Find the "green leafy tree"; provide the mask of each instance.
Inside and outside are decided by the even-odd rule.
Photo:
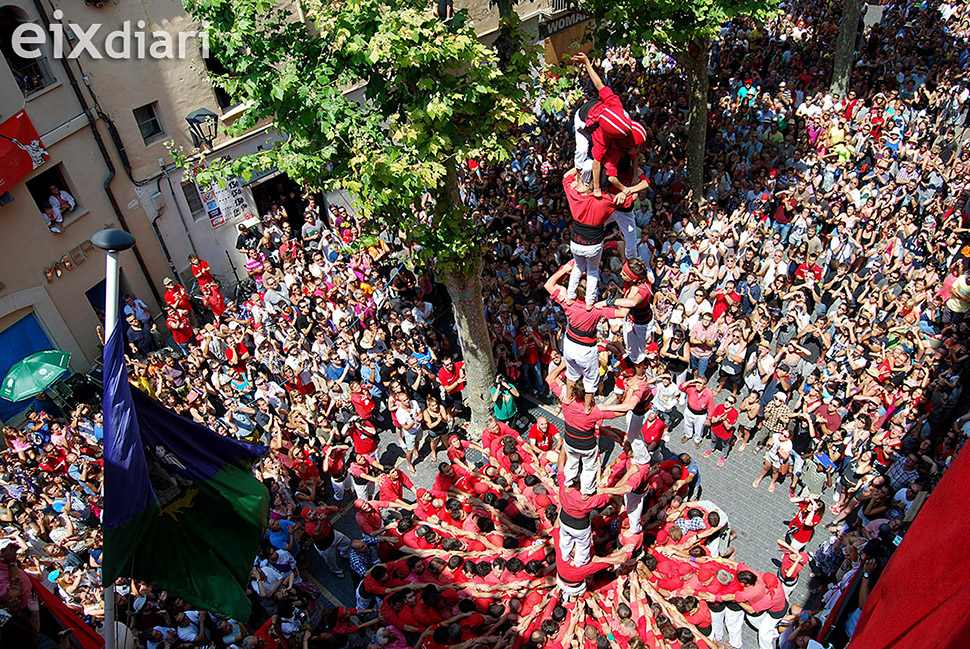
[[[308,19],[300,20],[269,0],[185,0],[189,13],[209,26],[210,48],[230,72],[212,81],[248,107],[233,129],[240,133],[269,118],[286,137],[268,150],[212,166],[199,177],[202,182],[230,174],[246,176],[256,169],[275,168],[315,189],[345,189],[356,197],[356,208],[371,232],[396,227],[417,245],[417,262],[433,266],[453,300],[459,338],[464,355],[473,426],[481,428],[491,410],[489,394],[496,374],[483,307],[481,273],[486,237],[460,198],[456,169],[465,159],[507,160],[515,143],[510,130],[535,121],[530,106],[533,67],[538,53],[515,31],[503,72],[494,51],[479,42],[465,10],[442,23],[419,0],[404,0],[390,5],[378,0],[326,3],[302,3]],[[421,216],[422,197],[429,193],[432,198],[429,216]],[[361,87],[365,99],[356,102],[344,90]]]
[[[708,56],[711,40],[718,36],[723,25],[740,16],[748,16],[762,22],[768,19],[777,8],[778,0],[656,0],[649,2],[638,0],[577,0],[578,8],[595,18],[595,37],[599,49],[608,44],[629,46],[637,53],[641,53],[646,43],[651,42],[674,59],[687,76],[689,92],[689,120],[687,154],[687,183],[696,202],[703,196],[704,163],[709,95]]]

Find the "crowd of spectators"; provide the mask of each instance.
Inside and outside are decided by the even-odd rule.
[[[603,419],[631,412],[598,430],[624,449],[592,474],[553,420],[526,418],[527,396],[555,415],[583,416],[562,365],[568,306],[556,283],[569,269],[571,220],[563,180],[574,164],[573,116],[540,114],[506,165],[469,162],[459,169],[462,196],[482,228],[495,236],[483,270],[485,310],[499,376],[493,396],[494,418],[483,433],[465,431],[464,371],[447,293],[431,273],[408,270],[413,241],[392,230],[354,247],[368,228],[345,209],[307,194],[297,214],[277,204],[238,237],[249,280],[233,293],[218,284],[203,259],[190,259],[198,293],[167,279],[162,319],[136,297],[125,302],[131,383],[177,412],[231,436],[270,447],[256,471],[272,494],[272,520],[251,574],[252,619],[230,620],[198,610],[143,583],[119,585],[119,614],[146,647],[476,647],[706,647],[712,638],[739,648],[745,616],[758,633],[761,646],[806,647],[848,585],[861,583],[849,606],[847,633],[897,541],[970,433],[970,416],[962,416],[970,305],[966,123],[970,21],[964,5],[888,3],[862,38],[848,97],[826,91],[839,14],[828,2],[791,2],[766,26],[732,21],[711,48],[711,100],[703,198],[696,202],[685,182],[687,84],[670,59],[654,50],[640,59],[614,48],[596,67],[646,133],[639,161],[646,188],[634,193],[635,249],[652,293],[642,363],[626,357],[624,329],[628,242],[613,231],[600,264],[598,301],[593,333],[599,367],[593,413]],[[0,458],[5,546],[0,584],[5,610],[29,632],[33,602],[24,574],[35,575],[92,624],[103,617],[100,584],[101,414],[88,405],[66,412],[41,398],[23,426],[3,428],[8,453]],[[764,453],[764,463],[751,488],[787,489],[793,505],[789,528],[779,530],[780,569],[765,574],[735,560],[725,504],[687,500],[696,487],[697,461],[666,446],[676,436],[700,456],[718,455],[708,479],[740,452]],[[333,576],[356,583],[357,606],[331,608],[308,575],[321,560]],[[413,485],[416,465],[442,456],[433,485]],[[800,604],[787,601],[804,566],[811,572],[811,596]],[[828,510],[831,536],[804,552]],[[355,518],[350,536],[334,527],[339,511]]]

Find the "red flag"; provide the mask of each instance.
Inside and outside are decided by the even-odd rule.
[[[46,162],[50,157],[26,112],[22,110],[0,124],[0,194],[7,192],[18,182]]]
[[[28,574],[33,590],[38,597],[42,606],[48,610],[65,628],[73,630],[73,637],[82,649],[104,649],[104,640],[93,628],[88,625],[55,594],[49,590],[35,578]]]

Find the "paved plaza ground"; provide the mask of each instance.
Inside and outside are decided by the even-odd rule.
[[[769,480],[765,479],[759,489],[753,489],[752,482],[759,474],[763,461],[763,452],[756,455],[750,445],[742,452],[732,451],[723,467],[716,467],[718,453],[705,458],[701,455],[710,445],[705,441],[699,449],[691,442],[680,444],[682,423],[670,433],[666,449],[671,455],[686,451],[696,458],[700,471],[700,492],[693,497],[713,501],[728,514],[731,528],[739,535],[731,544],[738,549],[734,558],[758,570],[776,572],[781,557],[775,540],[782,538],[786,529],[785,522],[798,510],[789,500],[788,485],[779,484],[774,493],[767,492]],[[346,578],[336,579],[319,558],[314,558],[310,568],[311,577],[321,588],[329,604],[353,606],[355,601],[351,571],[345,570]],[[402,471],[408,472],[394,433],[385,432],[381,434],[380,457],[383,463],[397,464]],[[359,531],[353,519],[352,493],[346,495],[340,512],[337,516],[336,527],[352,538],[359,537]],[[409,475],[417,487],[431,488],[437,472],[437,462],[426,456],[416,466],[416,475]],[[544,414],[562,430],[560,412],[557,405],[537,402],[525,396],[521,402],[530,404],[529,414],[532,418]],[[829,535],[824,529],[834,518],[828,510],[806,550],[811,554]],[[807,569],[789,601],[801,605],[808,596]],[[600,450],[604,463],[615,455],[613,442],[604,439]],[[746,625],[744,639],[746,648],[757,646],[756,633]],[[833,504],[830,490],[826,495],[826,506]],[[423,450],[429,452],[426,441]],[[414,499],[406,492],[405,498]],[[438,458],[445,459],[442,451]]]

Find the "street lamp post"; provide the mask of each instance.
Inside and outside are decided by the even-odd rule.
[[[135,246],[135,238],[128,232],[118,229],[106,229],[95,233],[91,238],[91,242],[98,248],[106,251],[105,306],[104,340],[106,344],[117,323],[119,304],[119,284],[120,272],[118,254]],[[104,609],[104,636],[106,649],[117,649],[115,622],[115,597],[114,584],[103,585]],[[104,443],[108,442],[107,435]]]
[[[190,113],[185,118],[188,124],[193,143],[197,147],[203,144],[208,148],[211,149],[217,135],[218,125],[218,116],[210,110],[204,108],[200,108]]]

